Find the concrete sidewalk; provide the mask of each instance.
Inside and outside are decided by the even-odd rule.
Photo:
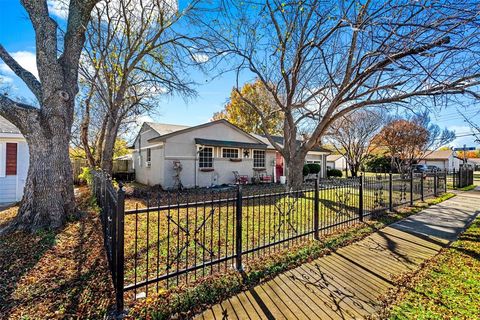
[[[376,312],[380,306],[379,297],[387,293],[388,289],[394,285],[392,278],[402,273],[415,270],[425,260],[437,254],[441,248],[457,238],[460,232],[475,218],[480,201],[480,191],[462,192],[453,198],[385,228],[354,244],[339,249],[334,253],[286,272],[246,292],[241,293],[214,306],[195,318],[200,319],[361,319]]]

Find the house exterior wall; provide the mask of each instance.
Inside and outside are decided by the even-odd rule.
[[[341,157],[334,161],[327,161],[327,167],[329,167],[331,169],[345,170],[347,166],[345,157]]]
[[[238,148],[241,162],[234,162],[227,158],[222,158],[222,147],[213,147],[213,171],[207,172],[201,171],[198,165],[198,147],[195,142],[195,138],[253,143],[258,143],[257,140],[223,123],[219,123],[203,127],[166,137],[165,142],[148,142],[150,138],[158,137],[158,133],[147,125],[143,126],[134,144],[133,162],[137,181],[143,184],[154,185],[158,184],[167,189],[175,187],[175,178],[174,161],[180,161],[182,168],[180,179],[184,187],[190,188],[195,186],[206,187],[214,185],[229,184],[235,182],[233,171],[237,171],[241,175],[248,175],[249,179],[254,176],[253,163],[253,149],[248,149],[250,157],[244,158],[244,148]],[[274,176],[275,151],[266,150],[265,157],[265,169],[262,173]],[[147,148],[151,148],[151,158],[150,167],[146,166]]]
[[[21,135],[15,134],[0,134],[0,203],[13,203],[21,200],[23,193],[28,172],[29,160],[29,155],[28,146],[25,140]],[[6,175],[5,168],[6,170],[6,143],[17,143],[17,175]]]
[[[316,163],[320,165],[321,166],[320,177],[320,178],[324,178],[328,175],[326,174],[327,168],[327,164],[326,157],[327,159],[327,154],[322,153],[318,152],[310,152],[306,154],[305,162],[308,163]]]
[[[165,178],[163,186],[166,188],[170,188],[174,187],[175,181],[174,176],[173,161],[180,161],[182,165],[182,170],[180,174],[180,178],[183,186],[188,187],[206,187],[214,185],[230,184],[235,182],[233,171],[237,171],[241,175],[246,175],[250,178],[254,176],[253,163],[253,149],[248,149],[250,157],[244,158],[244,148],[238,148],[241,162],[233,162],[226,158],[222,158],[222,147],[213,147],[213,171],[206,172],[201,170],[198,166],[198,161],[197,146],[195,143],[195,138],[241,142],[250,143],[258,143],[258,141],[239,131],[234,129],[223,123],[218,123],[212,125],[178,134],[166,139],[165,144],[165,160],[164,164]],[[266,174],[273,175],[273,164],[275,157],[275,152],[266,151],[266,157],[265,162]]]
[[[134,151],[132,157],[135,173],[136,181],[144,184],[153,186],[158,184],[163,185],[164,181],[164,144],[159,142],[148,142],[148,140],[157,136],[157,133],[147,125],[144,124],[141,129],[134,143]],[[151,149],[151,158],[150,167],[147,166],[147,149]]]
[[[452,155],[452,156],[448,157],[448,159],[424,159],[418,162],[421,164],[432,165],[439,167],[442,171],[443,170],[453,171],[453,169],[458,170],[460,166],[461,161],[457,158]]]

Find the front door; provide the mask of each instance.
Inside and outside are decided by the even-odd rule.
[[[276,164],[275,168],[276,172],[276,182],[280,182],[280,176],[283,176],[284,174],[284,160],[282,156],[279,152],[276,152],[276,160],[275,164]]]

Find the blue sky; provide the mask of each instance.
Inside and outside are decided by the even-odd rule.
[[[158,111],[153,120],[159,122],[190,125],[194,125],[209,121],[213,113],[221,110],[226,101],[235,82],[234,74],[230,73],[214,79],[192,68],[190,76],[197,84],[198,97],[186,101],[180,97],[166,97],[158,102]],[[22,65],[31,71],[35,71],[35,43],[33,29],[23,8],[17,0],[0,0],[0,42],[18,61]],[[467,136],[470,132],[469,126],[464,121],[462,117],[453,105],[445,109],[436,111],[431,114],[432,120],[442,127],[447,127],[452,130],[456,131],[458,138],[450,145],[459,146],[465,144],[473,146],[479,146],[472,136]],[[32,100],[32,96],[22,83],[4,64],[0,62],[0,81],[11,89],[10,95]],[[480,115],[477,115],[478,106],[473,106],[468,109],[460,109],[464,114],[477,123],[480,121]]]

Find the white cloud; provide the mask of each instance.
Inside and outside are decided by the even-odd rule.
[[[38,73],[35,53],[34,53],[27,51],[18,51],[16,52],[10,53],[13,58],[24,68],[29,71],[35,76],[38,78]],[[2,72],[8,74],[14,74],[12,70],[4,63],[0,63],[0,72]]]
[[[0,85],[8,84],[6,85],[8,85],[13,83],[13,79],[10,77],[2,75],[0,75]]]
[[[209,59],[208,55],[199,53],[195,53],[194,55],[193,53],[193,60],[198,63],[204,63],[208,61]]]
[[[63,19],[67,19],[68,15],[69,0],[48,0],[47,2],[48,6],[48,10],[50,14],[59,18]]]

